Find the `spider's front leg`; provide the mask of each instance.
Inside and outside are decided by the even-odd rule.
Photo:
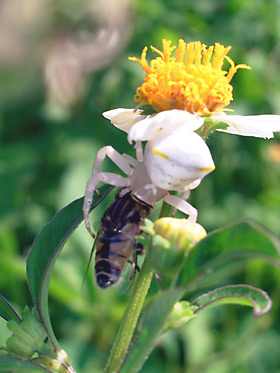
[[[191,190],[192,190],[199,186],[201,182],[201,179],[198,179],[187,185],[181,197],[177,197],[181,200],[185,201],[189,198]],[[197,215],[197,210],[190,205],[190,204],[186,202],[188,206],[187,207],[185,203],[183,209],[186,210],[181,212],[189,211],[186,213],[190,216],[189,220],[193,221],[194,218],[196,223]],[[172,212],[172,216],[173,218],[178,208],[176,207],[175,206]],[[177,203],[176,201],[175,204]]]
[[[112,160],[119,168],[122,171],[127,175],[129,175],[133,172],[133,168],[129,165],[133,163],[124,155],[122,155],[118,152],[111,146],[105,146],[99,150],[97,154],[93,165],[92,172],[92,177],[88,180],[84,199],[83,210],[84,218],[86,227],[89,233],[94,237],[95,236],[91,229],[89,221],[89,213],[92,202],[94,191],[96,190],[97,186],[100,181],[108,184],[120,187],[126,187],[130,185],[130,179],[124,177],[117,174],[106,172],[99,172],[99,168],[100,168],[106,156]]]
[[[180,211],[189,216],[188,219],[188,220],[192,222],[196,222],[198,213],[196,209],[189,203],[183,199],[177,196],[176,196],[168,194],[167,195],[163,197],[164,201],[176,209]]]

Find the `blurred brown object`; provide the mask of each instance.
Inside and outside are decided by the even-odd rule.
[[[0,5],[0,65],[5,66],[16,65],[20,65],[24,59],[30,56],[32,45],[47,25],[47,19],[45,16],[48,10],[48,0],[1,0]]]
[[[275,163],[280,163],[280,144],[278,143],[273,144],[269,145],[267,152],[267,153],[269,160]]]
[[[10,72],[11,68],[21,69],[27,71],[24,65],[33,66],[34,74],[38,68],[43,69],[48,103],[66,107],[73,105],[81,96],[84,89],[84,80],[85,74],[92,73],[108,63],[122,51],[130,36],[131,14],[129,0],[62,0],[58,1],[52,0],[1,0],[0,5],[0,68]]]

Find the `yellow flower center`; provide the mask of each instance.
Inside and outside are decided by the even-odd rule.
[[[231,58],[226,55],[231,48],[230,46],[226,48],[217,42],[214,46],[207,47],[199,42],[192,42],[187,44],[180,38],[178,48],[171,46],[171,41],[163,40],[163,52],[151,46],[152,50],[160,55],[152,60],[149,65],[146,59],[147,47],[144,48],[140,59],[133,57],[129,59],[140,63],[147,74],[145,77],[145,82],[138,88],[134,97],[134,101],[153,106],[156,110],[161,111],[175,109],[185,110],[191,113],[197,113],[201,115],[208,115],[222,111],[224,107],[228,105],[233,98],[232,93],[233,87],[229,84],[237,69],[241,68],[250,69],[250,67],[243,64],[235,65]],[[230,66],[228,71],[221,70],[225,59],[229,62]],[[176,50],[175,56],[171,55],[175,48]]]

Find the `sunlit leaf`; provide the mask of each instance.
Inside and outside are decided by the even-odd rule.
[[[14,309],[4,297],[0,294],[0,316],[2,316],[5,320],[9,321],[10,320],[14,320],[18,323],[21,319],[20,318]]]
[[[272,302],[267,293],[260,289],[253,287],[249,285],[231,285],[229,286],[225,286],[214,290],[197,298],[192,304],[198,307],[195,312],[196,314],[203,309],[210,308],[220,305],[233,304],[252,307],[254,311],[254,316],[259,316],[269,311],[272,305]]]
[[[48,298],[49,283],[55,262],[66,241],[83,219],[82,207],[84,198],[80,198],[68,205],[58,212],[48,224],[44,227],[35,240],[27,258],[27,273],[29,288],[35,305],[40,316],[41,321],[45,327],[52,341],[57,344],[50,322],[47,302]],[[107,185],[100,188],[100,192],[102,197],[95,195],[93,202],[93,208],[107,195],[113,187]]]

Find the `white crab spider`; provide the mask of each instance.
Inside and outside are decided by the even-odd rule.
[[[173,191],[184,192],[184,198],[188,198],[190,190],[195,188],[199,185],[202,178],[215,169],[214,163],[209,148],[199,135],[183,127],[171,133],[158,134],[156,138],[147,142],[144,154],[141,141],[136,141],[136,159],[125,154],[121,154],[111,146],[105,146],[98,151],[92,170],[92,175],[87,184],[83,208],[84,217],[87,230],[93,235],[89,222],[89,211],[91,206],[93,194],[97,187],[99,182],[103,182],[112,185],[120,187],[125,187],[132,191],[134,197],[153,207],[156,202],[162,199],[167,203],[177,209],[189,216],[190,221],[196,222],[197,218],[197,210],[182,198],[169,194],[169,191]],[[107,172],[100,172],[99,170],[106,155],[112,160],[127,177]]]

